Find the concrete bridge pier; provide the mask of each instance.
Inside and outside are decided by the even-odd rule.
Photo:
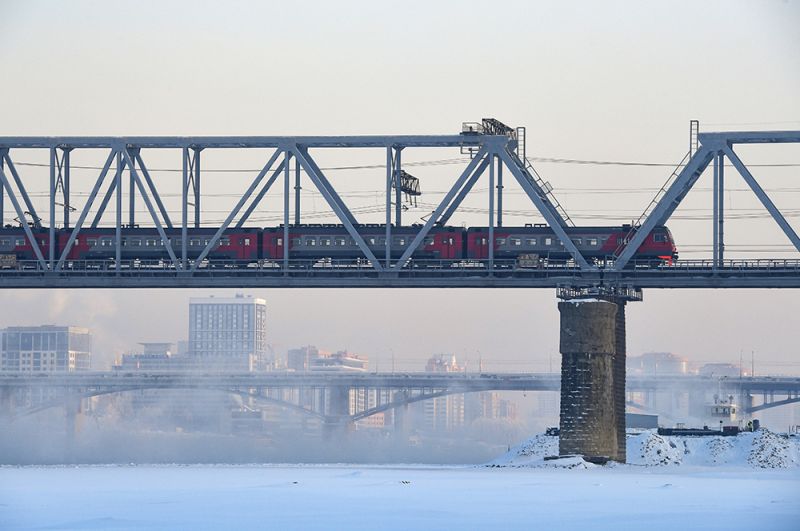
[[[331,440],[338,436],[342,436],[353,428],[352,421],[350,415],[350,388],[343,386],[334,386],[329,388],[327,405],[328,409],[325,415],[323,423],[323,437],[327,440]]]
[[[82,400],[80,396],[70,394],[65,399],[64,405],[65,409],[65,448],[67,453],[66,457],[68,461],[71,459],[77,436],[79,429],[79,416],[82,411]]]
[[[404,438],[407,434],[407,418],[409,411],[409,403],[405,403],[392,409],[393,419],[393,433],[395,437]],[[393,400],[398,402],[407,400],[409,395],[408,391],[404,389],[394,393]]]

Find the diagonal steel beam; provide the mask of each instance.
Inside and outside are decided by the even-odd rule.
[[[40,224],[40,219],[32,203],[13,162],[10,157],[6,149],[5,156],[5,160],[9,170],[18,188],[27,210],[33,218],[34,226],[38,227]],[[24,217],[20,217],[20,220],[24,220]]]
[[[501,159],[526,193],[555,234],[560,240],[579,266],[581,270],[593,270],[597,268],[589,264],[566,232],[563,218],[553,209],[551,204],[542,197],[519,166],[510,152],[506,148],[498,150],[498,154]],[[494,242],[489,242],[490,245],[494,245]]]
[[[758,183],[730,146],[726,145],[723,150],[731,162],[747,183],[761,202],[795,247],[800,253],[800,238]]]
[[[168,213],[152,180],[138,149],[134,153],[134,162],[138,162],[140,168],[143,176],[151,192],[165,223],[168,229],[172,229],[173,225]]]
[[[302,165],[310,179],[318,189],[339,218],[358,246],[376,270],[381,271],[384,269],[355,227],[357,222],[349,210],[338,195],[324,176],[319,168],[304,148],[294,145],[292,150],[297,161]]]
[[[141,179],[134,165],[132,156],[129,152],[127,147],[123,147],[121,150],[124,158],[127,163],[136,184],[143,199],[159,233],[163,243],[176,269],[180,269],[180,263],[175,254],[171,242],[167,236],[156,213],[149,196],[146,191]]]
[[[508,150],[509,155],[514,164],[525,176],[531,188],[535,190],[538,196],[547,210],[558,223],[558,224],[565,228],[569,225],[550,199],[548,197],[549,192],[545,191],[538,183],[533,175],[528,170],[526,166],[527,161],[520,159],[517,153],[512,150]],[[536,174],[539,179],[542,178]]]
[[[446,225],[450,218],[455,212],[481,176],[489,164],[489,157],[485,157],[481,163],[475,170],[473,174],[461,189],[456,197],[441,217],[438,222],[441,225]]]
[[[118,151],[118,148],[112,148],[93,188],[80,214],[77,222],[73,228],[67,243],[56,265],[56,271],[62,268],[68,254],[72,247],[77,236],[80,231],[98,193]]]
[[[235,226],[237,228],[241,228],[248,219],[252,213],[257,207],[283,170],[287,162],[284,158],[274,171],[254,200],[251,203]]]
[[[634,235],[626,245],[615,262],[613,270],[621,271],[636,252],[645,239],[656,226],[664,225],[683,199],[688,193],[714,157],[716,150],[703,144],[698,151],[694,154],[648,217],[636,231]]]
[[[112,179],[100,204],[93,220],[90,226],[93,229],[97,227],[106,210],[108,204],[118,184],[118,179]],[[121,171],[126,167],[126,163],[123,159]],[[131,183],[133,184],[133,179],[131,179]]]
[[[190,270],[194,271],[197,269],[202,261],[214,247],[222,235],[234,219],[239,213],[241,209],[250,197],[282,153],[282,149],[276,149],[266,164],[253,181],[243,196],[239,200],[234,208],[226,218],[222,225],[217,231],[196,260]]]
[[[467,180],[487,154],[486,147],[482,145],[476,155],[470,162],[429,218],[411,242],[408,247],[398,260],[394,266],[398,269],[404,267],[412,255],[422,242],[446,207],[452,201],[456,194],[464,185]]]
[[[20,222],[23,228],[35,254],[38,262],[43,269],[48,268],[38,243],[35,238],[25,217],[15,193],[11,187],[4,170],[0,167],[0,180],[8,195],[20,220]],[[5,160],[9,162],[7,155]]]
[[[308,164],[316,173],[318,181],[325,187],[328,194],[339,207],[352,225],[358,225],[358,222],[334,188],[325,176],[322,171],[308,152],[308,148],[301,148],[297,145],[295,150],[302,150]],[[314,183],[319,187],[321,184]]]

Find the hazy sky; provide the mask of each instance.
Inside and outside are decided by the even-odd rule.
[[[458,132],[461,122],[491,116],[528,129],[528,156],[677,164],[687,149],[689,119],[700,119],[702,129],[800,129],[800,1],[731,2],[394,2],[67,2],[5,1],[0,4],[1,135],[178,135],[425,134]],[[365,353],[387,370],[393,354],[397,368],[422,368],[428,355],[448,351],[494,370],[547,369],[551,358],[557,367],[558,315],[552,290],[259,290],[270,306],[270,341],[278,351],[304,343]],[[645,302],[629,307],[629,353],[672,350],[694,361],[737,361],[742,349],[775,372],[800,372],[796,333],[800,304],[798,291],[647,291]],[[188,298],[213,291],[88,290],[82,291],[4,291],[0,325],[52,323],[90,326],[96,335],[96,358],[107,361],[141,341],[177,340],[186,336]],[[575,220],[585,224],[619,223],[638,217],[671,168],[542,163],[537,166]],[[798,256],[738,177],[730,171],[728,242],[731,256]],[[705,258],[710,240],[710,177],[706,174],[670,223],[683,258]],[[796,168],[759,168],[756,175],[796,228],[800,230],[800,187]],[[405,215],[413,222],[429,212],[463,167],[461,163],[410,168],[423,184],[422,204]],[[368,210],[380,203],[381,169],[330,173],[349,201]],[[246,189],[250,175],[220,172],[205,180],[207,220],[219,219],[236,199],[223,194]],[[204,168],[259,168],[265,153],[235,154],[204,152]],[[800,146],[740,149],[745,162],[800,162]],[[381,163],[385,154],[381,150],[319,154],[320,165]],[[529,202],[509,185],[507,225],[533,220]],[[485,180],[455,223],[485,224]],[[46,169],[20,165],[30,191],[47,190]],[[176,173],[153,171],[171,209],[175,210]],[[404,161],[424,161],[458,158],[457,151],[406,151]],[[152,168],[176,169],[181,162],[175,154],[143,153]],[[281,191],[279,186],[253,222],[268,225],[275,215]],[[327,215],[323,200],[309,191],[303,207],[318,216]],[[74,171],[74,187],[86,189],[94,171]],[[43,161],[46,153],[11,153],[20,162]],[[97,165],[102,153],[75,154],[74,161]],[[361,221],[378,221],[381,214],[368,212]]]

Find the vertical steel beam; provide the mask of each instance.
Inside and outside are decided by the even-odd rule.
[[[70,168],[71,148],[64,148],[62,152],[63,177],[62,186],[64,209],[64,229],[69,229],[70,223],[71,198],[70,195]]]
[[[64,248],[55,269],[60,270],[78,234],[82,227],[84,222],[90,211],[94,201],[100,189],[118,150],[115,147],[111,149],[106,161],[90,194],[84,207],[79,216],[78,220],[71,233],[67,243]]]
[[[238,215],[241,209],[261,182],[266,174],[268,173],[281,153],[280,149],[277,148],[266,164],[253,181],[245,193],[240,199],[232,211],[228,215],[223,223],[200,254],[192,267],[192,271],[196,270],[202,261],[214,247],[217,243],[234,218]]]
[[[284,202],[283,231],[283,264],[284,274],[288,274],[289,268],[289,192],[289,184],[290,172],[289,168],[292,155],[291,151],[287,149],[284,152]],[[296,163],[300,162],[296,159]]]
[[[719,228],[718,222],[719,212],[719,200],[718,202],[719,195],[718,191],[719,185],[719,173],[718,156],[715,155],[713,159],[713,174],[712,197],[712,268],[715,272],[719,266],[719,254],[718,250],[719,242],[719,236],[718,232]]]
[[[718,255],[719,265],[721,266],[724,259],[724,251],[725,247],[724,238],[724,202],[725,184],[724,180],[725,160],[725,154],[721,152],[717,155],[719,168],[718,181],[718,216],[719,214],[718,223],[718,234],[719,238],[718,245]]]
[[[488,194],[489,198],[488,229],[488,265],[490,273],[493,273],[494,269],[494,253],[495,241],[494,234],[495,212],[495,179],[496,157],[493,152],[489,154],[489,181]]]
[[[194,152],[193,166],[194,174],[193,182],[194,186],[194,218],[195,216],[194,224],[195,228],[200,228],[201,220],[201,176],[200,165],[201,159],[200,154],[203,148],[199,147],[193,148]]]
[[[182,150],[182,193],[181,197],[182,201],[181,212],[181,258],[182,268],[186,271],[188,264],[188,198],[189,176],[189,148],[185,147]]]
[[[122,234],[121,230],[122,224],[122,182],[123,174],[122,155],[118,152],[116,157],[117,167],[115,178],[117,182],[116,193],[116,211],[115,234],[115,261],[117,276],[121,271],[122,244],[121,238]],[[134,171],[133,164],[131,166],[131,173]],[[135,156],[132,162],[135,163]]]
[[[395,182],[395,224],[398,229],[401,227],[402,221],[402,198],[401,175],[401,157],[402,147],[395,147],[395,162],[394,166]]]
[[[56,179],[57,157],[56,147],[51,147],[49,161],[50,170],[49,193],[49,250],[48,255],[49,266],[52,271],[55,263],[55,230],[56,202]]]
[[[503,165],[498,158],[497,171],[497,226],[502,228],[503,224]]]
[[[138,188],[144,202],[147,208],[150,213],[158,232],[174,266],[179,269],[180,265],[174,252],[171,243],[164,230],[147,193],[144,185],[139,177],[138,173],[132,163],[133,156],[128,151],[127,146],[121,149],[125,161],[132,170],[135,182]],[[141,159],[139,159],[141,164]]]
[[[173,225],[166,209],[155,186],[140,154],[140,151],[137,147],[133,153],[133,158],[134,164],[138,159],[142,174],[155,201],[162,216],[167,228],[172,229]],[[135,172],[135,168],[132,165],[131,170]]]
[[[22,226],[31,245],[37,260],[42,269],[46,269],[47,265],[38,243],[35,238],[26,219],[23,211],[12,189],[8,180],[4,169],[0,169],[0,180],[8,193],[8,196],[20,220]],[[5,157],[10,170],[13,164],[7,154]]]
[[[798,251],[800,253],[800,238],[794,230],[789,224],[749,171],[744,164],[730,147],[726,144],[724,151],[728,158],[750,187],[764,206]]]
[[[21,196],[26,206],[27,210],[33,218],[34,226],[40,226],[40,219],[34,207],[18,173],[14,164],[7,151],[6,150],[5,158],[8,168],[19,190]],[[9,198],[11,193],[9,189]]]
[[[299,225],[301,222],[301,196],[300,198],[301,190],[301,168],[299,163],[295,158],[295,206],[294,215],[295,225]]]
[[[326,200],[334,212],[342,222],[355,242],[376,270],[380,271],[383,269],[380,263],[377,259],[355,227],[357,222],[350,211],[327,180],[322,172],[313,159],[308,153],[306,149],[295,144],[293,148],[295,157],[297,158],[305,169],[309,177]]]
[[[386,147],[386,172],[385,195],[386,202],[385,215],[385,235],[386,239],[385,250],[385,263],[384,268],[391,268],[391,213],[391,195],[393,176],[393,167],[392,146]]]
[[[134,228],[136,222],[135,218],[136,198],[136,191],[135,182],[133,174],[134,166],[136,162],[135,156],[133,159],[133,164],[129,170],[129,196],[128,200],[129,220],[129,228]],[[122,185],[122,178],[118,179],[115,179],[116,186],[121,187]]]
[[[474,158],[473,157],[462,173],[434,211],[401,256],[396,263],[395,267],[399,269],[403,268],[429,232],[444,210],[451,202],[457,193],[464,185],[467,180],[487,153],[486,146],[481,146]]]

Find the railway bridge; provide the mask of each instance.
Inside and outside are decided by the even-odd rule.
[[[464,125],[460,133],[444,135],[190,137],[0,137],[0,220],[16,219],[19,235],[0,257],[0,288],[403,287],[556,288],[561,316],[561,452],[601,456],[624,461],[625,347],[625,305],[642,299],[642,288],[800,288],[800,254],[787,258],[731,259],[725,256],[725,217],[726,167],[733,166],[799,254],[800,238],[735,150],[740,146],[800,143],[800,131],[700,132],[698,122],[691,123],[689,149],[636,221],[610,234],[613,250],[602,257],[577,235],[580,231],[526,155],[525,128],[512,128],[492,118]],[[643,258],[641,252],[654,229],[664,226],[709,166],[713,167],[712,256],[700,261]],[[321,151],[379,150],[385,155],[382,215],[378,238],[365,237],[366,228],[317,160]],[[208,204],[200,186],[214,176],[213,169],[201,169],[201,154],[219,151],[268,152],[263,165],[222,221],[203,219],[203,204]],[[453,149],[470,158],[422,225],[403,224],[403,196],[417,197],[421,189],[404,157],[410,150]],[[423,252],[433,231],[448,227],[449,220],[484,176],[488,187],[488,215],[482,236],[489,244],[479,253],[432,258]],[[509,177],[527,196],[551,237],[554,253],[501,254],[496,236],[504,227],[503,193]],[[281,223],[271,228],[273,249],[242,258],[219,257],[229,231],[243,228],[281,180]],[[293,235],[303,228],[302,181],[312,186],[322,197],[340,225],[335,240],[325,239],[311,256],[293,247]],[[18,154],[43,150],[49,154],[49,189],[44,210],[29,191],[32,181],[21,174]],[[157,152],[177,152],[183,161],[177,186],[180,203],[178,215],[170,211],[161,192],[177,181],[147,167],[147,159]],[[101,152],[105,159],[85,196],[78,195],[71,173],[75,156],[88,152]],[[148,226],[155,251],[132,251],[128,231]],[[88,250],[86,234],[105,229],[100,250]],[[358,254],[343,260],[326,245],[340,242]],[[138,200],[146,207],[146,219],[136,217]],[[6,198],[14,210],[6,216]]]

